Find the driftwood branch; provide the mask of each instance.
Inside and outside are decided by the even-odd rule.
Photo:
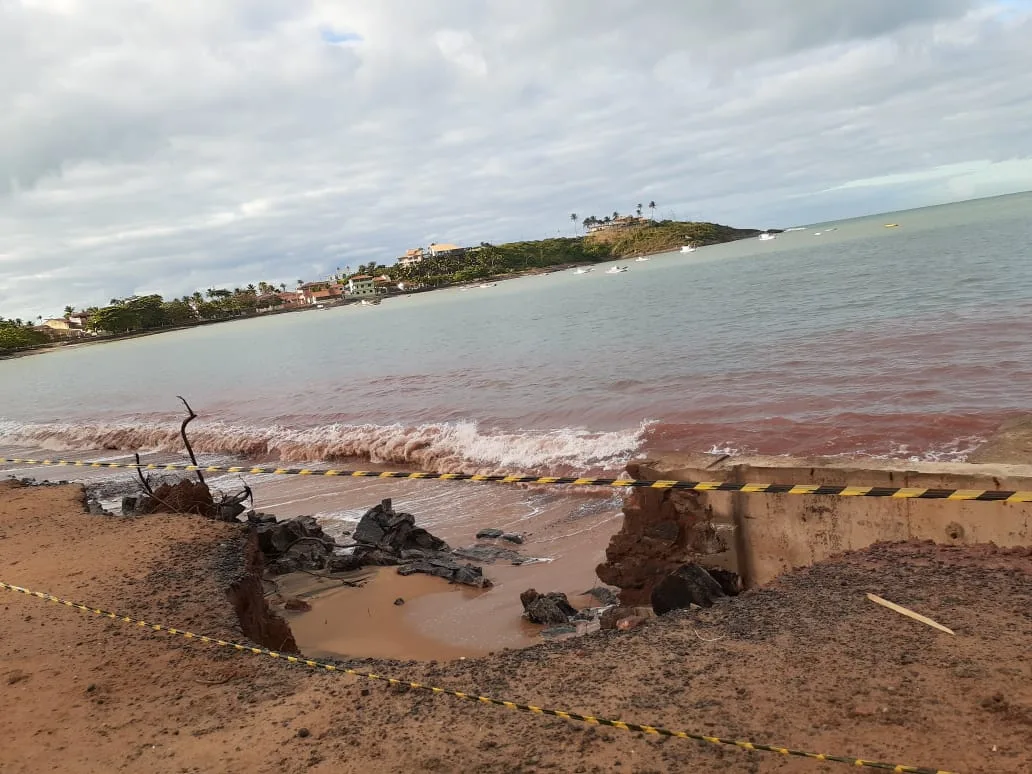
[[[199,468],[198,462],[193,450],[187,434],[187,426],[198,416],[193,410],[187,401],[183,396],[177,396],[190,415],[184,419],[181,425],[181,436],[191,461],[194,466]],[[200,483],[206,485],[203,473],[198,469],[196,473]]]
[[[139,453],[135,453],[136,468],[139,478],[144,490],[150,497],[154,498],[154,493],[148,481],[143,472],[141,459]]]

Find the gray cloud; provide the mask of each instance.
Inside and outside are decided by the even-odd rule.
[[[479,242],[569,232],[568,212],[603,214],[655,198],[663,213],[758,226],[784,225],[1032,187],[1032,154],[1025,129],[1032,119],[1031,15],[1026,4],[948,0],[833,0],[676,2],[453,0],[439,3],[270,0],[214,0],[200,5],[122,0],[0,0],[0,104],[11,106],[0,125],[0,314],[26,316],[145,290],[181,294],[216,284],[295,280],[373,259],[389,260],[409,246],[436,240]]]

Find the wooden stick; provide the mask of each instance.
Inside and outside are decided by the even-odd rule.
[[[908,617],[951,635],[955,635],[955,632],[931,619],[917,613],[909,609],[884,599],[871,593],[867,593],[867,598],[873,602]]]

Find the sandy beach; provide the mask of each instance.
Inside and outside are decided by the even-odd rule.
[[[1032,763],[1027,742],[1032,722],[1032,621],[1032,560],[1027,549],[959,548],[912,544],[878,546],[784,575],[774,583],[704,611],[674,613],[635,629],[451,661],[399,623],[405,607],[457,592],[436,579],[395,579],[317,595],[315,613],[340,615],[323,639],[375,642],[409,660],[353,659],[354,667],[413,681],[544,706],[802,749],[968,772],[1025,772]],[[844,766],[674,739],[660,739],[485,706],[346,676],[314,672],[268,659],[154,633],[2,591],[4,637],[0,641],[0,692],[10,720],[0,762],[3,771],[291,772],[446,771],[656,771],[809,772],[843,770]],[[80,486],[26,487],[0,484],[0,561],[6,581],[211,635],[246,640],[225,585],[244,571],[239,555],[246,528],[175,515],[127,519],[85,515]],[[870,591],[912,606],[956,630],[951,638],[870,604],[863,594]]]

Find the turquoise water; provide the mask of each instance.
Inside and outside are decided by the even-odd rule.
[[[775,241],[748,240],[634,262],[623,275],[561,273],[502,282],[491,288],[456,289],[390,299],[377,307],[354,306],[236,322],[0,362],[0,444],[37,443],[78,448],[172,445],[177,393],[186,395],[209,422],[201,446],[212,452],[311,460],[357,456],[447,468],[471,463],[525,467],[604,467],[644,446],[796,453],[866,453],[958,458],[1003,418],[1032,409],[1032,195],[1024,194],[846,221],[781,234]]]

